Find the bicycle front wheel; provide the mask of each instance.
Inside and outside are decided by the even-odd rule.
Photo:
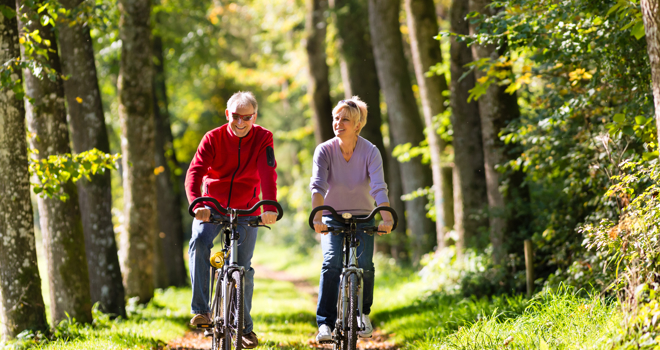
[[[348,338],[348,350],[355,350],[357,342],[357,326],[358,328],[357,317],[359,316],[358,301],[358,284],[357,275],[353,272],[349,277],[349,305],[348,320],[347,324],[348,328],[347,334]]]
[[[244,287],[243,275],[240,271],[236,270],[231,275],[228,288],[228,292],[229,310],[226,319],[226,328],[224,341],[225,345],[225,349],[230,350],[233,336],[235,340],[233,343],[236,350],[242,349],[242,338],[244,326]]]

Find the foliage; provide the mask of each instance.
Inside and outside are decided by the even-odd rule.
[[[68,195],[61,191],[62,185],[69,181],[76,182],[84,176],[90,182],[92,177],[98,173],[104,173],[106,169],[111,169],[116,170],[116,164],[120,157],[119,153],[115,155],[107,154],[95,148],[94,149],[73,155],[72,154],[52,155],[45,159],[38,160],[35,156],[30,157],[29,172],[36,177],[40,182],[32,184],[34,193],[51,198],[55,197],[63,201],[68,200]],[[36,154],[38,150],[30,148],[30,152]]]

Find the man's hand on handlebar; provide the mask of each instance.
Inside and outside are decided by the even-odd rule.
[[[206,208],[198,208],[194,210],[195,214],[195,219],[199,220],[203,222],[208,222],[210,219],[211,213],[210,209]]]
[[[261,214],[260,219],[261,223],[265,225],[270,225],[275,223],[277,219],[277,215],[279,215],[275,212],[270,211],[266,211]]]

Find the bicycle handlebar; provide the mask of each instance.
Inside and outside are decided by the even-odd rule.
[[[234,209],[238,215],[248,215],[254,213],[260,207],[264,205],[271,205],[276,207],[278,214],[276,221],[279,221],[283,216],[283,210],[281,206],[278,202],[271,200],[261,200],[255,204],[252,208],[248,209]],[[221,213],[226,215],[228,214],[228,210],[221,206],[219,202],[215,198],[211,197],[197,197],[189,206],[188,211],[191,216],[195,217],[194,209],[195,205],[201,202],[210,202],[214,204],[216,209]]]
[[[357,218],[353,217],[345,218],[341,215],[337,213],[335,209],[330,206],[326,205],[315,207],[310,214],[308,223],[309,223],[310,228],[314,229],[313,221],[314,217],[317,212],[322,210],[326,210],[330,211],[334,219],[340,222],[347,224],[352,220],[356,223],[365,223],[371,221],[377,213],[381,211],[385,211],[389,212],[392,216],[393,220],[393,224],[392,231],[396,229],[398,222],[398,217],[396,213],[393,208],[386,206],[379,206],[373,209],[371,213],[365,218]]]

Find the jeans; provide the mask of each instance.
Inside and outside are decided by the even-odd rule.
[[[194,218],[192,226],[192,235],[189,246],[189,260],[192,291],[191,313],[196,314],[210,313],[209,305],[210,253],[213,246],[213,241],[224,226],[204,223]],[[238,242],[238,265],[245,267],[244,290],[244,306],[245,310],[244,323],[244,334],[250,333],[253,329],[253,323],[250,315],[254,285],[254,270],[251,266],[251,260],[253,256],[257,235],[257,228],[247,226],[246,221],[255,217],[238,217],[238,231],[240,235]],[[211,209],[213,213],[218,214],[215,210]]]
[[[343,267],[343,245],[344,233],[335,235],[331,232],[321,237],[321,243],[323,254],[323,262],[320,281],[316,320],[319,327],[324,324],[333,329],[337,318],[337,305],[340,279]],[[357,225],[357,235],[360,243],[357,248],[358,260],[358,266],[363,269],[363,314],[369,315],[373,301],[374,279],[374,266],[373,262],[374,244],[374,237],[359,231],[363,227],[375,225],[375,219],[369,222]],[[331,216],[323,216],[324,224],[334,227],[346,227],[343,223],[333,220]]]

